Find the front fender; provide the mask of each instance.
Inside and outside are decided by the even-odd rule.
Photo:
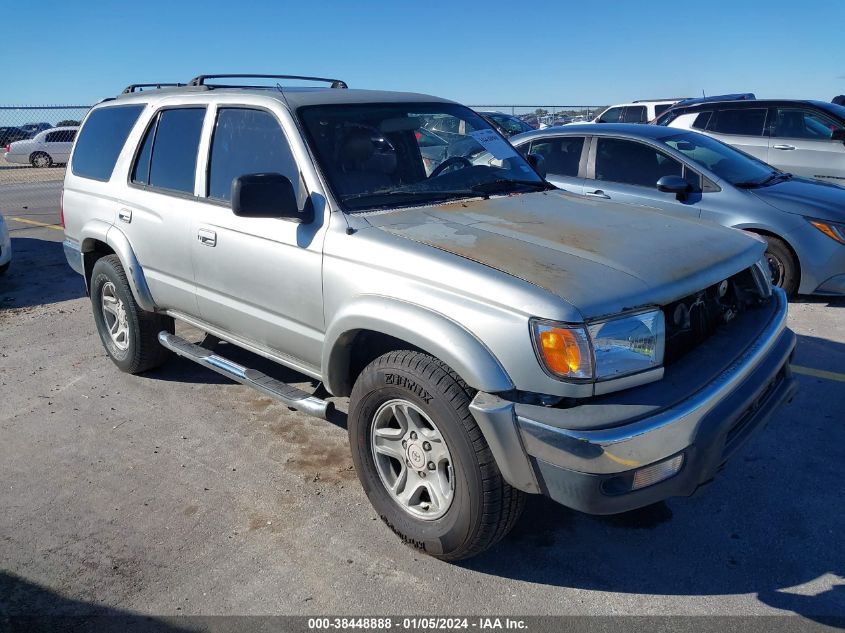
[[[327,330],[322,358],[322,372],[327,390],[332,393],[348,393],[351,387],[348,383],[351,344],[359,331],[374,331],[405,341],[446,363],[472,388],[491,393],[507,391],[513,389],[513,383],[502,366],[487,347],[464,327],[444,315],[419,305],[377,295],[367,295],[359,297],[340,311],[332,321]]]
[[[118,257],[126,273],[131,291],[137,303],[143,310],[152,312],[156,308],[142,269],[127,237],[120,229],[106,222],[99,220],[91,220],[83,226],[80,234],[84,236],[81,242],[81,250],[82,254],[96,250],[96,242],[102,242],[108,245]]]

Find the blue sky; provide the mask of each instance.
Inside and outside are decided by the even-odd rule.
[[[135,82],[185,81],[202,72],[242,72],[312,74],[344,78],[351,86],[426,92],[472,104],[602,105],[634,99],[752,91],[759,97],[813,98],[827,100],[845,92],[845,0],[806,2],[775,0],[765,3],[745,0],[684,2],[569,2],[437,1],[416,4],[401,0],[370,2],[174,0],[112,1],[43,0],[37,4],[5,1],[0,105],[91,103]]]

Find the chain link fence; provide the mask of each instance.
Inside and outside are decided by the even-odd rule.
[[[516,116],[537,127],[558,124],[590,120],[604,110],[607,106],[585,105],[501,105],[470,105],[475,111],[496,111]]]
[[[0,207],[4,212],[28,210],[38,207],[57,209],[59,202],[60,190],[69,153],[79,125],[91,106],[70,105],[66,106],[0,106]]]

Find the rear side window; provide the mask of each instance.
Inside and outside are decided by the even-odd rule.
[[[265,111],[245,108],[221,108],[218,112],[211,148],[208,183],[208,198],[226,201],[230,200],[232,183],[239,176],[258,173],[278,173],[288,177],[296,190],[299,180],[297,166],[279,123],[274,116]]]
[[[65,142],[73,142],[76,135],[76,130],[62,130],[55,132],[49,133],[46,135],[45,142],[52,143]]]
[[[585,137],[554,137],[533,141],[530,145],[530,153],[543,155],[547,172],[552,175],[575,177],[578,175],[580,161]],[[526,143],[524,148],[529,147]]]
[[[132,182],[139,184],[181,193],[193,194],[198,148],[206,108],[174,108],[161,110],[149,126],[132,172]]]
[[[82,129],[74,151],[71,167],[72,173],[77,176],[104,181],[110,180],[118,156],[131,130],[145,106],[139,105],[113,106],[100,108],[91,113]]]
[[[752,136],[762,136],[766,119],[767,110],[763,108],[750,108],[746,109],[735,109],[719,110],[711,117],[707,130],[718,133]]]
[[[655,118],[658,117],[669,109],[674,104],[656,104],[655,107]]]
[[[624,109],[623,122],[630,123],[643,123],[647,121],[646,106],[629,106]]]

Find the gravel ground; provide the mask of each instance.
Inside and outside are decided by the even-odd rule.
[[[109,362],[97,338],[82,281],[63,262],[60,231],[9,220],[15,253],[9,274],[0,279],[0,567],[0,615],[117,613],[168,616],[191,614],[425,614],[723,615],[796,614],[809,618],[845,613],[845,515],[841,499],[845,468],[845,367],[845,301],[800,300],[792,304],[790,324],[799,335],[800,392],[792,404],[777,414],[769,428],[736,456],[716,482],[698,494],[616,517],[588,517],[534,496],[512,536],[482,556],[460,564],[443,563],[406,548],[376,517],[357,483],[343,427],[307,417],[179,358],[144,376],[124,376]],[[17,209],[15,217],[53,224],[58,219]],[[275,376],[308,387],[306,378],[275,368]],[[267,365],[243,353],[236,356],[268,370]]]

